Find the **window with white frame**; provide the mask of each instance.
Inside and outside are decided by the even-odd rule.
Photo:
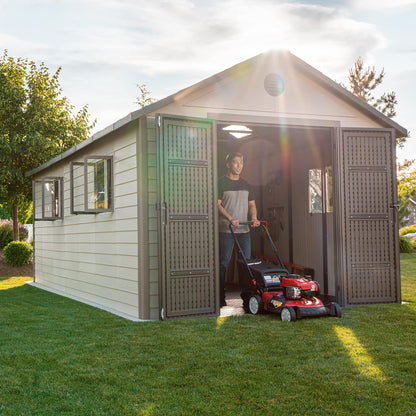
[[[114,210],[113,203],[113,160],[112,156],[86,156],[83,162],[72,162],[70,168],[71,206],[71,213],[76,214],[82,214],[106,212],[110,212]]]
[[[63,218],[63,177],[44,177],[39,180],[35,180],[33,183],[34,218],[36,220],[42,220],[51,221],[61,219]]]

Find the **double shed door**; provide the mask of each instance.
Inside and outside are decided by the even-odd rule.
[[[212,122],[204,119],[194,119],[158,115],[158,146],[161,205],[161,241],[162,283],[161,287],[162,303],[162,318],[169,318],[200,315],[212,315],[218,313],[218,252],[216,229],[217,214],[215,200],[216,171],[214,165],[216,150]]]
[[[159,176],[161,187],[161,223],[162,297],[163,317],[169,318],[185,316],[218,314],[218,248],[215,224],[217,219],[215,199],[216,170],[215,161],[216,148],[211,121],[182,118],[171,116],[159,116],[158,127]],[[394,134],[391,130],[372,130],[342,129],[340,137],[340,175],[342,236],[340,262],[344,264],[343,291],[343,304],[400,302],[400,274],[398,260],[398,244],[397,237],[398,219],[395,207],[397,198],[394,172],[395,162]]]

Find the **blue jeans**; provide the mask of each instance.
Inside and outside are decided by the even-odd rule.
[[[225,285],[227,268],[230,260],[235,242],[231,233],[224,233],[220,232],[219,235],[220,261],[220,299],[221,303],[225,303]],[[251,245],[250,232],[246,233],[236,233],[235,235],[246,258],[249,259],[251,256]]]

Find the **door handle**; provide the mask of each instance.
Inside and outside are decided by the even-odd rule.
[[[161,211],[162,225],[166,226],[167,224],[167,205],[164,201],[162,204],[161,202]]]

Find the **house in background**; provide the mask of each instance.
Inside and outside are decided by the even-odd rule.
[[[406,226],[410,226],[411,225],[416,224],[416,201],[411,198],[409,198],[409,203],[407,208],[411,211],[410,212],[409,216],[405,219],[406,223]]]
[[[272,51],[252,58],[129,115],[59,156],[28,173],[33,179],[34,211],[34,277],[35,285],[135,320],[166,319],[178,317],[218,315],[220,310],[218,294],[217,178],[224,173],[225,155],[231,151],[241,151],[245,156],[245,176],[255,187],[259,216],[269,221],[273,237],[285,262],[313,268],[324,295],[344,305],[400,302],[400,278],[397,236],[395,138],[408,135],[406,130],[289,52]],[[257,254],[270,255],[259,240],[253,239],[253,249]]]

